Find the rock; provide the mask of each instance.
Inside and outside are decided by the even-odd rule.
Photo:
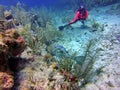
[[[16,56],[22,53],[26,47],[26,43],[23,37],[19,35],[16,31],[17,30],[8,30],[3,33],[2,34],[2,38],[1,39],[3,40],[1,40],[6,46],[7,48],[8,46],[8,54],[12,56]]]
[[[16,30],[12,29],[5,31],[0,33],[0,90],[11,90],[12,86],[13,88],[14,82],[13,75],[10,75],[14,73],[10,70],[10,68],[8,64],[8,59],[11,57],[16,57],[16,56],[21,54],[24,50],[26,48],[26,44],[25,39],[16,32]],[[9,61],[11,62],[10,59]]]

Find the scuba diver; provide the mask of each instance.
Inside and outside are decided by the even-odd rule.
[[[84,5],[81,5],[79,9],[77,11],[74,19],[67,24],[63,26],[59,26],[59,30],[62,30],[66,27],[80,20],[83,25],[84,25],[84,21],[88,18],[88,11],[89,10],[85,9]]]

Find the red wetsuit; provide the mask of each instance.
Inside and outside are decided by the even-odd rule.
[[[85,10],[84,13],[84,15],[82,11],[78,10],[76,13],[76,14],[75,18],[71,21],[70,20],[69,25],[74,23],[79,20],[86,20],[88,17],[88,10]]]

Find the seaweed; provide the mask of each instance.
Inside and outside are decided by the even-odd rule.
[[[92,21],[92,29],[96,30],[99,29],[100,25],[94,18]]]
[[[77,78],[77,80],[77,81],[81,83],[80,87],[85,85],[86,83],[91,82],[95,75],[99,75],[102,71],[103,67],[101,67],[95,70],[93,69],[94,65],[94,64],[96,61],[97,55],[99,51],[100,50],[97,50],[93,52],[91,52],[91,48],[95,45],[95,41],[94,40],[90,40],[85,52],[84,56],[82,56],[76,57],[76,54],[75,54],[69,58],[67,57],[61,57],[58,61],[57,59],[58,66],[58,70],[63,73],[64,71],[64,73],[68,73]],[[65,74],[64,74],[68,81],[69,80],[70,82],[71,78],[67,76],[68,74],[67,75]],[[76,82],[76,79],[74,79],[75,80]]]
[[[97,31],[101,31],[99,32],[104,31],[105,31],[105,24],[100,24],[102,23],[97,22],[97,19],[96,21],[93,17],[93,19],[90,19],[91,25],[91,30],[90,31],[94,32]]]
[[[38,36],[33,37],[31,34],[28,38],[28,45],[32,50],[35,55],[39,55],[40,53],[40,48],[39,48],[42,44]]]
[[[19,28],[16,29],[25,37],[25,38],[27,42],[29,47],[33,50],[33,53],[39,55],[40,53],[40,46],[41,46],[47,42],[51,42],[53,40],[57,40],[60,35],[61,37],[61,34],[57,29],[53,23],[53,18],[52,18],[54,14],[55,13],[50,12],[52,11],[50,10],[45,7],[41,7],[40,9],[32,8],[29,13],[26,9],[22,8],[24,7],[20,4],[22,3],[17,3],[17,5],[11,7],[12,15],[19,21],[22,26]]]

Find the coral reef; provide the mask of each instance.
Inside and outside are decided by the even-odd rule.
[[[18,79],[20,83],[20,86],[15,88],[18,89],[22,90],[27,89],[33,89],[40,90],[38,89],[49,90],[55,90],[53,89],[58,90],[56,89],[64,90],[69,87],[70,89],[70,87],[69,83],[64,81],[64,77],[55,69],[57,68],[52,69],[54,68],[50,65],[49,67],[44,60],[44,57],[36,56],[35,59],[37,61],[30,63],[32,64],[27,64],[27,65],[24,69],[19,72],[19,79]]]
[[[0,19],[0,31],[4,31],[8,29],[12,29],[17,27],[19,24],[19,22],[15,19],[14,18],[11,13],[10,11],[6,11],[2,12],[4,13],[5,20],[4,17],[1,21]]]
[[[0,90],[11,90],[12,86],[13,88],[14,83],[13,76],[8,74],[9,73],[1,72],[0,73]]]
[[[9,58],[12,57],[16,57],[16,56],[21,54],[24,50],[26,47],[26,43],[23,37],[19,35],[16,31],[17,30],[8,30],[4,32],[0,32],[0,89],[4,90],[3,89],[11,90],[11,88],[12,88],[14,84],[13,75],[14,75],[9,66]],[[10,62],[12,62],[11,60]]]
[[[8,50],[4,52],[6,53],[6,52],[8,53],[4,55],[8,56],[6,55],[11,56],[16,56],[20,54],[22,52],[23,52],[26,47],[26,43],[23,37],[18,34],[16,30],[8,30],[3,33],[1,33],[1,40],[6,47],[8,47]],[[3,48],[3,50],[6,50],[6,48]],[[1,52],[3,52],[2,50]]]
[[[54,13],[50,12],[52,11],[50,10],[45,7],[41,7],[36,9],[32,8],[29,12],[23,8],[22,4],[20,3],[16,3],[18,4],[14,7],[13,5],[11,8],[11,12],[13,16],[17,19],[21,26],[17,28],[17,30],[26,40],[28,44],[28,45],[32,50],[34,54],[39,55],[41,53],[40,50],[40,46],[44,46],[42,45],[48,43],[52,43],[56,40],[61,36],[61,34],[57,29],[53,23],[53,19]]]

